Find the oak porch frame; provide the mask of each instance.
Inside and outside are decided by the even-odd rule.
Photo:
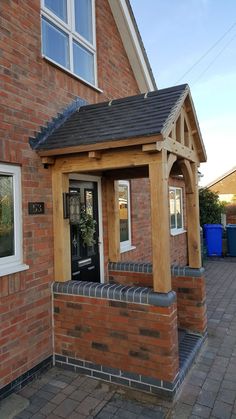
[[[128,138],[91,144],[80,144],[70,147],[38,151],[44,165],[52,165],[54,242],[55,280],[64,282],[71,279],[70,236],[69,221],[63,218],[63,209],[62,194],[69,190],[69,174],[74,173],[104,176],[107,199],[109,261],[114,262],[120,261],[119,215],[118,192],[115,180],[149,177],[150,185],[151,221],[153,258],[153,287],[155,292],[168,293],[171,289],[170,237],[168,180],[172,170],[184,177],[186,192],[187,234],[189,268],[201,268],[201,262],[198,187],[198,167],[200,163],[206,161],[206,154],[189,89],[180,103],[176,106],[167,119],[160,134],[141,137]]]
[[[119,148],[110,150],[105,148],[97,154],[95,149],[92,157],[90,151],[67,156],[57,157],[52,168],[53,194],[54,241],[55,280],[64,282],[71,278],[70,235],[69,221],[63,218],[63,209],[62,194],[69,190],[69,174],[74,173],[105,174],[106,184],[108,216],[109,260],[114,262],[120,260],[119,220],[117,190],[115,186],[115,180],[120,178],[118,170],[129,171],[129,178],[143,176],[144,172],[148,174],[150,181],[151,216],[153,259],[153,287],[155,292],[168,293],[171,289],[170,236],[168,202],[168,184],[169,174],[174,163],[178,161],[183,173],[187,187],[187,207],[188,223],[188,243],[189,263],[190,267],[201,268],[199,221],[198,216],[199,212],[198,208],[197,171],[198,162],[197,153],[185,146],[176,147],[176,140],[169,138],[149,144],[141,144],[131,147]]]

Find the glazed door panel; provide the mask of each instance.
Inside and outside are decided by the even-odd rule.
[[[100,270],[99,247],[99,234],[98,211],[98,199],[97,182],[70,180],[70,193],[79,192],[80,198],[80,205],[81,211],[85,211],[85,213],[90,215],[95,221],[95,231],[93,236],[94,242],[92,245],[87,245],[83,238],[80,224],[71,224],[70,230],[71,238],[71,255],[72,277],[73,280],[100,282]]]

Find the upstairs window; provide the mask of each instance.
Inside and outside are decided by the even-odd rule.
[[[120,248],[121,252],[124,252],[131,249],[131,222],[130,199],[130,188],[129,181],[119,181],[119,204],[120,226]]]
[[[85,81],[94,86],[97,86],[96,73],[96,58],[95,35],[95,7],[94,0],[42,0],[42,52],[43,56]]]
[[[173,234],[177,234],[183,231],[183,213],[182,192],[182,188],[178,188],[172,187],[169,190],[170,211],[170,221],[171,233]]]
[[[21,172],[19,167],[5,164],[0,164],[0,276],[1,276],[27,269],[28,267],[22,263],[22,223],[21,200]]]

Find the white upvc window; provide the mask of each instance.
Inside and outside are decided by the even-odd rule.
[[[131,244],[131,216],[130,193],[130,182],[128,181],[119,181],[118,185],[119,191],[119,206],[120,228],[120,251],[123,252],[130,250],[133,248]]]
[[[42,34],[42,55],[55,64],[59,66],[91,85],[97,87],[96,43],[95,28],[95,0],[41,0]]]
[[[170,187],[169,190],[170,215],[170,222],[171,234],[176,234],[180,233],[184,231],[183,224],[183,205],[182,188],[174,187]]]
[[[20,167],[6,164],[0,164],[0,276],[2,276],[28,269],[28,266],[23,264],[22,239],[22,214],[21,191],[21,172]]]

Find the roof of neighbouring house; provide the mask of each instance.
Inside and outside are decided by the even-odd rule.
[[[209,188],[212,187],[218,183],[222,181],[229,176],[233,174],[236,170],[236,166],[235,166],[217,178],[213,181],[212,181],[205,186],[205,188]]]
[[[85,105],[83,101],[78,102],[78,108],[64,115],[49,126],[48,130],[44,128],[36,137],[29,140],[32,148],[37,151],[58,149],[84,145],[88,145],[123,139],[130,139],[130,145],[132,145],[132,138],[156,135],[161,134],[169,123],[172,117],[180,107],[189,92],[189,88],[187,84],[180,85],[143,94],[122,98],[111,101],[89,105]]]

